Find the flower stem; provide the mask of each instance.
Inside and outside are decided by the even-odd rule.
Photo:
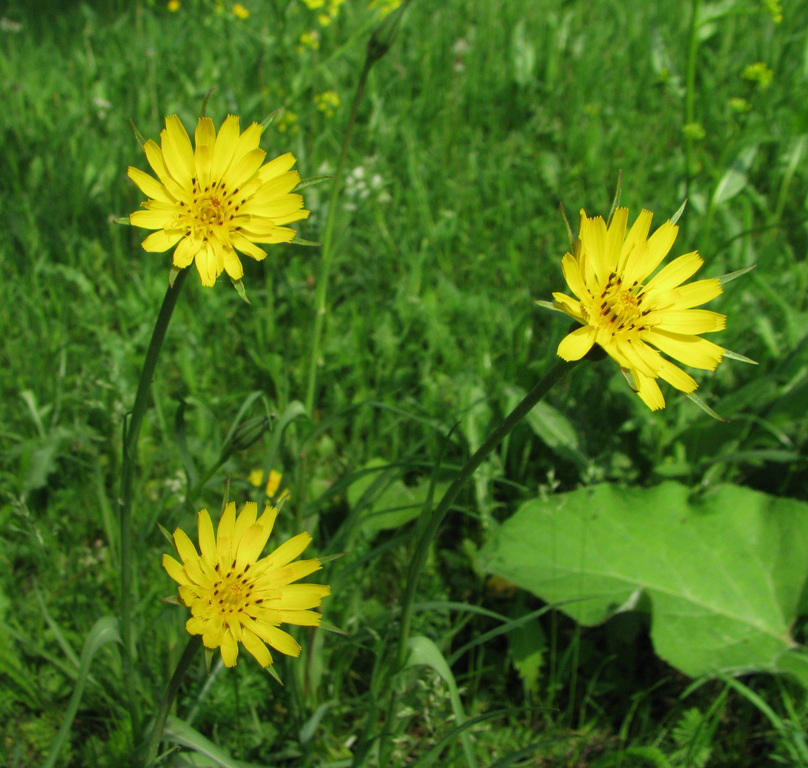
[[[402,608],[402,616],[398,647],[398,657],[399,667],[403,667],[406,660],[414,597],[418,580],[429,550],[430,543],[436,535],[442,522],[461,489],[486,458],[538,402],[542,400],[552,387],[581,361],[567,362],[559,359],[555,364],[499,425],[494,430],[485,441],[463,466],[443,496],[434,512],[417,538],[413,555],[408,570]]]
[[[137,458],[138,441],[143,418],[148,407],[153,376],[168,326],[181,289],[189,270],[184,268],[177,275],[173,285],[169,286],[158,315],[141,372],[133,409],[124,429],[120,497],[121,605],[120,627],[123,650],[123,672],[128,701],[134,743],[140,743],[140,723],[134,674],[133,660],[135,655],[132,628],[132,574],[133,570],[132,555],[132,487]]]
[[[202,643],[202,638],[198,635],[191,636],[168,684],[151,734],[143,766],[150,766],[156,758],[168,715],[175,700],[181,683],[197,651]]]
[[[691,0],[691,13],[688,36],[688,52],[685,99],[685,127],[695,123],[695,82],[697,62],[698,42],[698,21],[700,6],[700,0]],[[694,174],[694,162],[693,158],[694,140],[686,131],[684,138],[685,142],[685,199],[689,195],[692,178]]]

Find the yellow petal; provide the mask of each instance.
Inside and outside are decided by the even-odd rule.
[[[232,539],[235,525],[236,513],[236,507],[235,502],[229,502],[226,506],[219,523],[217,531],[217,554],[220,563],[229,565],[233,558],[232,557],[229,548],[229,543]],[[226,540],[227,548],[222,545]]]
[[[266,530],[263,526],[253,525],[242,536],[239,541],[237,556],[238,561],[241,565],[254,563],[260,555],[266,544],[268,537]]]
[[[203,635],[205,632],[209,621],[200,617],[193,616],[186,621],[186,631],[192,635]]]
[[[162,564],[170,577],[177,582],[181,584],[188,584],[190,580],[187,575],[183,566],[170,555],[164,554],[162,557]]]
[[[267,255],[265,251],[254,244],[238,232],[231,234],[231,243],[234,248],[259,261],[264,259]]]
[[[225,630],[221,637],[220,648],[223,660],[226,667],[232,667],[236,664],[238,653],[238,645],[231,632],[226,630]]]
[[[185,230],[160,230],[149,235],[142,243],[142,248],[148,252],[163,252],[170,249],[181,239],[185,236]]]
[[[242,235],[253,242],[270,244],[275,243],[287,243],[292,241],[296,234],[295,230],[287,227],[274,227],[267,233],[257,233],[250,230],[249,226],[243,228]]]
[[[291,635],[284,631],[272,626],[265,624],[256,623],[250,627],[260,638],[272,647],[285,654],[296,658],[300,653],[301,647]]]
[[[283,609],[279,611],[281,620],[285,623],[300,626],[319,626],[322,620],[322,616],[319,612],[306,610],[289,610]]]
[[[182,269],[187,267],[191,264],[202,245],[204,241],[194,239],[190,236],[186,236],[178,245],[173,255],[173,265],[178,268]]]
[[[186,563],[198,558],[198,554],[193,543],[186,533],[178,527],[173,534],[174,543],[181,558]]]
[[[279,225],[291,223],[302,220],[307,219],[311,212],[308,210],[302,209],[298,211],[284,216],[273,216],[275,224]]]
[[[262,667],[266,667],[272,663],[272,658],[270,653],[263,641],[255,634],[252,631],[245,629],[242,633],[241,641],[247,651],[253,655]]]
[[[293,537],[282,544],[270,555],[272,566],[275,568],[280,568],[288,564],[302,553],[307,547],[312,540],[312,538],[306,531]]]
[[[633,372],[635,383],[637,387],[637,393],[644,403],[653,411],[659,410],[665,408],[665,401],[661,391],[655,379],[647,377],[638,372]]]
[[[211,563],[215,563],[217,558],[216,543],[212,522],[207,509],[201,509],[198,513],[198,529],[199,545],[202,557]]]
[[[295,164],[296,160],[292,153],[286,153],[265,164],[260,170],[258,176],[262,182],[266,182],[288,171]]]
[[[618,274],[624,272],[627,268],[628,260],[633,260],[635,251],[642,245],[646,243],[653,215],[650,211],[643,209],[635,221],[628,233],[622,246],[618,261],[617,270]]]
[[[140,210],[129,214],[129,221],[130,225],[142,228],[154,230],[162,230],[172,225],[176,219],[176,213],[157,210]],[[177,230],[182,232],[184,235],[184,230]]]
[[[722,287],[719,279],[714,278],[697,281],[675,289],[671,292],[673,295],[672,299],[673,307],[678,310],[687,309],[705,304],[718,296],[722,293]]]
[[[322,599],[330,594],[330,587],[326,585],[310,584],[290,584],[283,587],[282,592],[282,603],[284,610],[303,610],[318,607],[321,603]]]
[[[187,188],[191,187],[191,180],[194,175],[193,151],[189,137],[183,125],[175,114],[166,118],[166,127],[161,133],[161,147],[165,164],[172,176],[182,187]]]
[[[163,184],[158,181],[148,174],[134,167],[130,166],[127,171],[127,175],[137,185],[140,190],[150,198],[163,202],[176,204],[176,201]]]
[[[222,250],[223,254],[224,268],[230,278],[234,280],[238,280],[242,278],[244,273],[242,264],[238,256],[232,247],[227,246],[223,246]]]
[[[220,129],[214,144],[211,165],[211,177],[215,179],[221,179],[229,166],[236,149],[240,132],[238,116],[228,115]]]
[[[244,536],[248,529],[254,525],[257,517],[257,503],[253,502],[246,502],[243,506],[236,520],[234,528],[233,538],[236,543]]]
[[[569,361],[579,360],[588,353],[595,341],[596,333],[596,329],[589,326],[584,326],[568,334],[560,343],[558,347],[557,354],[563,359]]]
[[[206,287],[211,287],[215,285],[216,279],[220,273],[218,269],[218,260],[214,249],[208,241],[203,246],[197,253],[194,260],[201,279],[202,285]]]
[[[719,331],[725,328],[726,319],[724,315],[708,310],[686,309],[688,310],[667,310],[649,313],[646,317],[646,322],[660,330],[691,335]]]
[[[230,190],[242,187],[258,170],[262,164],[266,156],[265,152],[259,148],[255,148],[239,160],[235,159],[223,177]]]
[[[642,338],[670,357],[690,366],[707,370],[715,370],[723,357],[724,349],[710,341],[696,336],[672,333],[655,328],[651,328],[641,334]]]
[[[628,213],[628,209],[623,207],[619,207],[615,211],[608,227],[605,244],[604,261],[603,265],[604,275],[607,279],[610,273],[616,271],[619,258],[626,235]]]
[[[656,230],[648,241],[647,248],[642,259],[637,265],[637,273],[632,279],[642,282],[652,273],[667,256],[678,234],[678,227],[669,221],[667,221]]]
[[[236,168],[246,156],[258,148],[263,129],[258,123],[252,123],[237,139],[234,153],[229,167],[224,175],[229,175],[232,169]]]
[[[261,516],[257,519],[256,524],[261,526],[266,529],[267,540],[272,532],[279,509],[271,504],[267,504]]]
[[[590,288],[604,281],[608,274],[606,263],[606,252],[607,230],[605,222],[601,216],[588,218],[580,235],[582,246],[582,259],[584,263],[583,274],[584,279]]]
[[[577,298],[583,301],[587,301],[591,299],[591,295],[586,285],[577,259],[571,254],[567,253],[562,260],[562,271],[565,279],[570,289]]]
[[[666,381],[679,390],[688,394],[696,390],[698,385],[695,379],[672,363],[663,359],[663,363],[658,372],[659,377]]]
[[[645,293],[649,294],[655,291],[667,291],[680,285],[694,274],[703,264],[701,257],[695,251],[676,258],[663,268],[647,285]]]

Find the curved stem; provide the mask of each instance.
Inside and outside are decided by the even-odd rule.
[[[168,288],[158,315],[142,368],[134,404],[128,423],[125,427],[123,439],[123,451],[119,505],[121,568],[121,607],[120,626],[123,649],[123,671],[128,700],[134,744],[140,742],[140,723],[133,666],[134,650],[132,631],[132,524],[131,520],[133,479],[137,460],[137,448],[142,421],[149,404],[152,381],[166,332],[181,289],[190,269],[182,269]]]
[[[143,766],[149,766],[156,758],[168,715],[176,698],[181,683],[197,651],[202,643],[202,637],[194,634],[190,638],[165,691],[149,742]]]
[[[408,571],[402,609],[402,617],[398,648],[398,661],[400,668],[405,663],[412,615],[412,609],[417,582],[427,556],[431,540],[435,537],[442,522],[461,489],[486,458],[538,402],[542,400],[552,387],[581,361],[567,362],[559,359],[550,370],[496,428],[460,470],[450,486],[445,492],[438,505],[416,542],[414,553]]]

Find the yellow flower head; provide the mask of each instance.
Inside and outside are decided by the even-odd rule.
[[[248,19],[250,15],[250,11],[246,7],[239,3],[235,3],[232,7],[232,12],[236,18],[240,20],[244,20]]]
[[[653,213],[643,210],[627,233],[628,209],[618,207],[608,227],[602,217],[589,218],[582,210],[579,236],[572,254],[567,252],[562,261],[564,277],[575,298],[554,292],[555,306],[574,318],[582,326],[565,337],[558,346],[558,355],[568,361],[581,359],[596,343],[614,359],[630,380],[641,399],[653,411],[666,406],[656,379],[663,379],[682,392],[691,393],[698,387],[695,380],[659,353],[699,369],[714,370],[722,360],[725,349],[697,335],[721,330],[725,327],[726,317],[710,310],[694,309],[723,293],[719,279],[705,279],[683,285],[704,263],[696,251],[677,258],[650,278],[671,250],[679,228],[668,220],[648,238]]]
[[[169,555],[163,555],[163,565],[171,578],[178,582],[180,599],[192,611],[185,628],[191,635],[201,635],[206,649],[220,648],[224,664],[230,668],[236,664],[239,642],[265,667],[273,663],[268,646],[290,656],[298,656],[302,648],[293,637],[277,627],[283,623],[304,626],[319,626],[322,615],[314,610],[331,591],[327,585],[292,583],[322,568],[317,558],[292,562],[305,550],[311,539],[308,533],[302,533],[288,540],[269,555],[260,557],[270,535],[278,510],[270,505],[259,518],[256,503],[246,503],[237,517],[234,502],[226,504],[215,536],[210,516],[205,508],[198,513],[199,553],[189,537],[179,527],[172,537],[182,564]]]
[[[270,499],[275,499],[276,494],[278,494],[283,477],[283,474],[272,468],[270,472],[265,488],[265,495]],[[254,469],[250,471],[247,482],[255,487],[261,487],[264,483],[264,473],[262,469]],[[282,491],[277,497],[277,504],[285,500],[291,495],[288,488]]]
[[[178,12],[181,7],[181,0],[169,0],[166,7],[168,11],[173,12]]]
[[[256,243],[274,244],[292,242],[296,230],[282,225],[308,218],[301,194],[290,194],[300,181],[299,172],[290,170],[296,161],[290,152],[263,164],[267,153],[258,147],[263,128],[255,122],[242,133],[239,127],[239,118],[231,115],[225,120],[217,134],[212,119],[201,117],[196,126],[194,148],[185,129],[177,116],[166,117],[166,127],[161,133],[161,147],[151,140],[145,142],[144,151],[157,179],[131,166],[127,174],[150,199],[142,204],[144,209],[129,215],[129,224],[156,231],[143,240],[142,247],[148,252],[164,252],[174,247],[173,266],[180,269],[195,263],[204,286],[213,286],[223,270],[236,282],[243,277],[243,269],[237,251],[261,261],[267,255]]]

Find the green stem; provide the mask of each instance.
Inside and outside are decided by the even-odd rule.
[[[150,766],[156,758],[168,715],[176,698],[181,683],[197,651],[202,643],[201,636],[195,635],[190,638],[167,687],[153,729],[145,757],[144,766]]]
[[[172,286],[168,288],[158,315],[141,372],[133,409],[124,432],[120,496],[121,603],[120,627],[123,650],[123,671],[128,700],[134,744],[140,742],[140,723],[135,684],[133,660],[135,656],[132,629],[132,487],[137,458],[138,441],[143,418],[148,407],[154,373],[168,326],[180,292],[189,270],[185,268],[177,274]]]
[[[338,207],[337,205],[341,189],[345,162],[356,121],[359,107],[367,82],[370,70],[376,59],[371,57],[370,51],[366,57],[353,100],[350,114],[330,195],[328,213],[323,241],[321,267],[316,287],[315,302],[315,316],[308,372],[305,406],[308,413],[312,414],[316,395],[317,370],[326,306],[329,274],[333,260],[333,238]]]
[[[559,359],[550,370],[496,428],[460,470],[450,486],[446,491],[417,541],[408,571],[403,601],[401,627],[399,635],[398,654],[399,667],[403,667],[406,660],[414,597],[419,576],[428,554],[430,544],[436,535],[442,522],[461,489],[486,458],[513,429],[548,392],[558,382],[581,361],[567,362]]]
[[[700,0],[692,0],[689,32],[685,103],[685,127],[695,122],[695,108],[694,104],[698,41],[698,20],[700,4]],[[685,144],[685,199],[689,196],[691,180],[693,169],[693,152],[694,140],[686,131],[684,136]]]

